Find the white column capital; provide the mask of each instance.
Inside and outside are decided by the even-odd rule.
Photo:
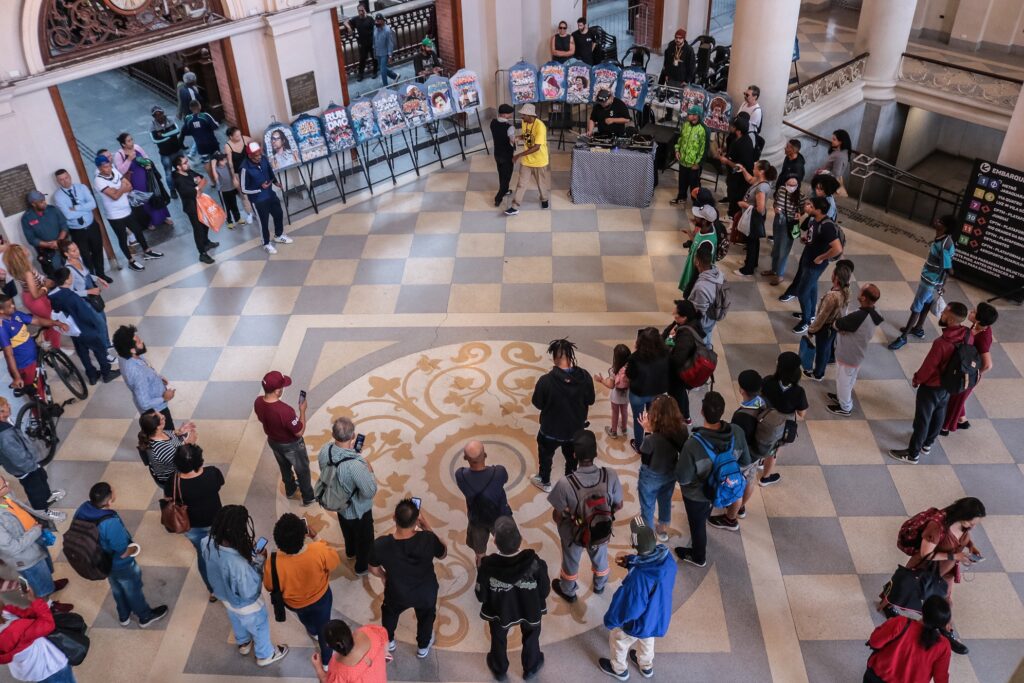
[[[870,52],[862,79],[865,100],[883,101],[895,99],[895,87],[902,53],[906,50],[912,29],[917,0],[863,0],[857,33],[856,52]]]
[[[997,161],[999,164],[1020,170],[1024,170],[1024,94],[1018,96],[1013,113],[1010,120]]]

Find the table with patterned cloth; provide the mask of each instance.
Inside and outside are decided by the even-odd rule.
[[[619,149],[613,150],[598,148],[574,148],[572,152],[571,177],[571,197],[574,204],[608,204],[643,208],[651,205],[654,189],[654,149],[643,151]]]

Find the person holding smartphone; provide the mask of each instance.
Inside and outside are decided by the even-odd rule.
[[[310,475],[309,458],[303,438],[306,425],[307,404],[304,395],[300,395],[298,415],[293,408],[281,400],[284,389],[292,384],[290,377],[275,370],[265,374],[262,383],[263,395],[254,400],[254,410],[263,428],[280,470],[286,497],[292,498],[298,490],[301,495],[302,507],[308,507],[315,502]]]

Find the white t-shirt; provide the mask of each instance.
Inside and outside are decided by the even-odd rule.
[[[44,680],[66,667],[68,663],[66,656],[45,637],[39,637],[31,643],[28,647],[14,655],[8,666],[11,676],[18,681],[32,682]],[[10,620],[17,620],[15,615],[8,613],[4,617]],[[0,627],[0,631],[9,624]]]
[[[749,116],[750,125],[748,131],[750,133],[759,133],[762,123],[762,110],[760,104],[756,102],[754,105],[748,105],[745,101],[739,108],[738,113],[746,112]]]
[[[123,175],[112,167],[113,178],[103,178],[98,171],[94,177],[94,186],[102,202],[105,214],[110,219],[120,219],[129,216],[132,210],[127,193],[116,199],[112,199],[102,190],[109,188],[120,190]]]

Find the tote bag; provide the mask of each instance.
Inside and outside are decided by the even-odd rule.
[[[180,476],[175,473],[171,499],[164,498],[160,500],[161,523],[168,532],[178,534],[188,532],[191,528],[188,513],[188,507],[183,502],[180,491]]]
[[[200,221],[216,232],[218,232],[225,223],[226,217],[224,210],[208,195],[201,193],[197,195],[197,213]]]

